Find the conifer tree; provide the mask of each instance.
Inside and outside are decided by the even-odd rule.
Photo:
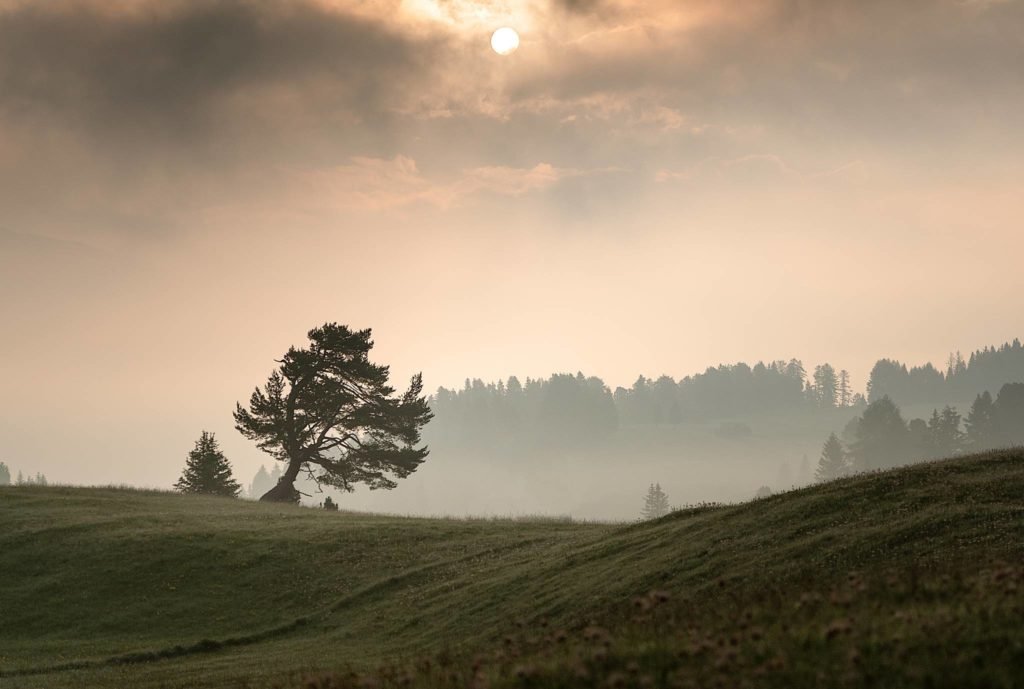
[[[11,479],[10,471],[6,464],[0,461],[0,486],[10,485]]]
[[[395,479],[405,478],[416,470],[428,454],[427,447],[419,446],[421,429],[433,416],[422,393],[422,377],[417,373],[405,393],[398,393],[389,384],[389,367],[371,363],[367,355],[373,346],[370,329],[356,331],[333,322],[308,331],[309,347],[289,349],[262,389],[255,389],[247,409],[238,403],[234,414],[237,430],[286,467],[276,485],[259,499],[266,501],[298,502],[299,494],[294,485],[301,471],[317,482],[351,492],[357,484],[366,484],[371,489],[391,489],[397,485]]]
[[[966,419],[966,438],[971,449],[976,451],[993,447],[996,443],[995,411],[992,395],[986,391],[977,396]]]
[[[856,469],[863,471],[890,468],[905,463],[909,448],[909,431],[899,409],[889,396],[885,395],[868,405],[861,417],[855,431],[856,439],[851,449]]]
[[[850,374],[844,369],[839,372],[838,395],[838,402],[839,406],[845,408],[851,406],[853,399],[853,394],[850,383]]]
[[[839,396],[839,383],[834,368],[827,363],[816,367],[813,376],[813,395],[818,405],[827,408],[831,408],[836,406]]]
[[[645,497],[645,504],[642,513],[642,518],[646,520],[659,518],[669,513],[669,505],[667,496],[661,487],[659,482],[655,484],[651,484]]]
[[[182,476],[175,485],[175,489],[183,493],[208,494],[235,497],[240,493],[240,485],[233,478],[230,464],[218,446],[213,433],[203,431],[193,450],[189,453]]]
[[[929,458],[942,458],[952,456],[963,449],[964,435],[960,429],[961,417],[954,407],[947,405],[942,412],[935,410],[927,423],[928,438],[927,449]]]
[[[849,469],[846,453],[837,435],[833,432],[825,442],[816,472],[815,477],[817,481],[827,481],[842,477],[848,473]]]
[[[265,466],[261,465],[250,484],[249,494],[252,499],[258,499],[275,485],[279,477],[273,478],[267,471]]]

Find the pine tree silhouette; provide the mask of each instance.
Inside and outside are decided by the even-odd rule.
[[[846,452],[836,434],[832,432],[824,445],[815,477],[817,481],[826,481],[842,477],[848,473],[850,469]]]
[[[175,489],[183,493],[195,493],[237,497],[240,491],[240,484],[233,479],[230,464],[219,448],[213,433],[203,431],[193,450],[189,453],[185,468],[181,477],[175,485]]]
[[[666,515],[669,511],[669,505],[667,496],[659,484],[651,484],[645,497],[645,504],[642,513],[642,519],[656,519]]]

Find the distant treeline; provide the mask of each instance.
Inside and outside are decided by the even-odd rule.
[[[46,476],[38,471],[34,477],[30,474],[26,476],[20,470],[17,474],[16,478],[12,478],[11,470],[4,462],[0,462],[0,486],[13,485],[21,486],[28,485],[37,485],[46,486],[48,483]]]
[[[564,442],[576,443],[597,442],[614,432],[619,424],[619,414],[611,392],[601,379],[579,375],[557,374],[546,380],[529,379],[523,385],[514,375],[505,382],[486,384],[479,380],[467,381],[464,390],[454,391],[441,387],[429,401],[436,417],[427,429],[428,437],[443,436],[447,439],[468,441],[483,440],[494,441],[509,438],[540,441],[546,444]]]
[[[863,397],[852,392],[847,371],[836,372],[832,366],[823,364],[809,378],[801,361],[723,365],[677,381],[665,375],[657,379],[641,377],[629,388],[618,387],[613,393],[600,378],[558,373],[545,380],[528,378],[522,384],[516,376],[493,384],[469,379],[462,390],[439,389],[430,401],[436,417],[427,432],[450,439],[491,439],[509,435],[521,440],[535,440],[544,444],[597,442],[611,434],[621,425],[681,424],[690,419],[719,419],[771,410],[781,411],[827,407],[846,407],[865,404]]]
[[[760,362],[751,367],[744,363],[709,368],[703,373],[683,378],[677,382],[667,375],[653,380],[641,376],[630,388],[617,388],[612,396],[620,418],[627,424],[675,424],[690,419],[719,419],[771,410],[848,407],[863,404],[863,398],[851,390],[849,374],[844,370],[838,371],[829,364],[819,365],[809,377],[801,361],[793,359],[789,361]]]
[[[898,361],[883,359],[878,361],[871,372],[867,390],[869,402],[887,396],[901,405],[922,404],[943,404],[948,402],[968,400],[985,391],[997,392],[1005,382],[1024,382],[1024,348],[1018,338],[999,347],[988,347],[974,352],[965,360],[961,353],[950,354],[943,372],[930,363],[909,368]]]
[[[678,381],[666,375],[655,379],[640,376],[631,387],[612,390],[599,378],[576,374],[556,374],[547,379],[515,378],[493,383],[467,379],[462,390],[439,389],[429,402],[436,416],[427,433],[450,440],[498,440],[505,437],[548,444],[598,442],[622,426],[682,424],[690,420],[712,420],[771,413],[790,413],[818,409],[862,407],[869,401],[851,388],[849,373],[824,363],[808,373],[801,361],[796,359],[766,363],[722,365]],[[877,362],[868,384],[868,398],[873,401],[886,396],[902,405],[926,403],[942,406],[951,401],[969,399],[987,390],[998,391],[1004,383],[1024,381],[1024,349],[1019,340],[975,352],[966,360],[959,354],[951,355],[946,374],[929,364],[909,369],[904,365],[887,359]]]

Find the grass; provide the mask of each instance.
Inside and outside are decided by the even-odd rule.
[[[650,523],[623,525],[543,520],[458,520],[382,517],[141,491],[29,487],[0,489],[0,687],[347,687],[373,689],[421,687],[674,686],[851,686],[1014,687],[1024,682],[1024,451],[1005,451],[852,478],[739,505],[687,510]]]

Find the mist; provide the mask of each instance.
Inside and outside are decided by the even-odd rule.
[[[245,687],[324,689],[685,689],[691,687],[1023,687],[1024,487],[1024,0],[0,0],[0,684],[5,689],[235,689]]]
[[[1020,2],[827,3],[547,3],[291,2],[157,3],[0,3],[0,378],[0,461],[63,483],[170,487],[201,430],[215,432],[242,483],[275,461],[236,433],[231,412],[313,326],[334,321],[374,331],[373,360],[390,366],[396,382],[422,371],[426,392],[565,373],[599,377],[611,395],[643,376],[679,380],[723,364],[801,360],[808,372],[826,361],[849,371],[854,389],[863,395],[878,358],[942,365],[949,352],[1009,342],[1023,331],[1019,179],[1022,141],[1014,116],[1022,106]],[[825,438],[858,414],[845,408],[778,415],[726,409],[666,427],[619,417],[615,433],[587,445],[555,448],[486,435],[467,445],[441,411],[424,432],[432,454],[398,489],[340,496],[344,507],[414,514],[535,513],[629,519],[648,483],[662,482],[674,504],[744,499],[764,485],[776,490],[810,481]],[[523,44],[510,60],[488,49],[486,26],[515,23]],[[927,402],[909,414],[924,416],[949,402],[966,414],[976,392]],[[749,425],[749,438],[722,438],[720,425]]]

